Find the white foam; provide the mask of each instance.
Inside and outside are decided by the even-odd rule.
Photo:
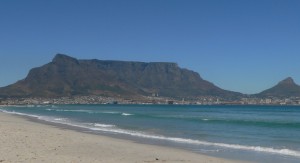
[[[0,110],[1,112],[11,114],[19,115],[32,117],[37,118],[39,119],[41,116],[34,115],[22,113],[17,112],[13,111]]]
[[[47,109],[45,110],[51,111],[64,112],[77,112],[90,113],[95,113],[93,111],[87,110],[75,110],[61,109]]]
[[[110,127],[115,127],[115,125],[105,124],[94,123],[94,126],[97,127],[109,128]]]
[[[54,118],[55,121],[63,121],[65,122],[69,119],[65,118]]]
[[[44,110],[51,111],[57,111],[54,109],[46,109]]]
[[[120,112],[116,112],[106,111],[101,113],[108,114],[120,114]]]
[[[125,113],[120,114],[124,116],[130,116],[134,114]]]
[[[130,116],[134,114],[127,113],[117,112],[109,111],[105,111],[100,113],[109,114],[119,114],[125,116]]]
[[[180,138],[172,137],[168,137],[156,135],[151,135],[141,132],[126,130],[118,128],[117,128],[113,125],[104,124],[100,124],[94,123],[93,127],[75,123],[69,121],[65,118],[56,118],[54,119],[50,117],[48,117],[33,115],[22,113],[12,111],[12,112],[1,109],[0,110],[1,112],[13,114],[22,115],[33,117],[43,120],[67,125],[77,127],[88,129],[96,131],[101,131],[115,133],[120,134],[124,134],[139,137],[160,140],[170,141],[178,143],[192,144],[196,145],[213,146],[232,149],[241,150],[260,152],[275,154],[290,156],[299,157],[300,159],[300,151],[293,150],[289,149],[279,149],[268,147],[252,146],[248,146],[236,144],[215,143],[197,140]]]
[[[97,131],[101,131],[114,133],[123,134],[134,136],[159,140],[163,140],[175,142],[179,143],[192,144],[198,145],[213,146],[225,148],[240,150],[244,150],[260,152],[275,154],[277,154],[289,156],[300,157],[300,151],[298,151],[287,149],[277,149],[268,147],[252,146],[239,145],[235,144],[216,143],[203,141],[188,139],[172,137],[168,137],[155,135],[151,135],[140,132],[125,130],[117,128],[90,128],[85,126],[74,124],[68,124],[73,126],[85,128]]]

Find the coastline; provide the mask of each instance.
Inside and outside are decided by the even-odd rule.
[[[5,162],[85,162],[125,163],[142,162],[186,162],[190,163],[197,162],[227,163],[232,162],[247,162],[245,161],[231,160],[203,155],[190,152],[184,150],[161,146],[145,144],[140,144],[133,141],[120,139],[99,135],[90,134],[46,124],[42,123],[34,122],[23,117],[0,112],[0,140],[1,144],[0,153],[0,161]]]

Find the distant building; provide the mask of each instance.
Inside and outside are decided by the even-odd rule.
[[[272,99],[266,99],[265,102],[267,104],[271,104],[272,103]]]
[[[152,93],[152,97],[158,97],[160,95],[157,93]]]

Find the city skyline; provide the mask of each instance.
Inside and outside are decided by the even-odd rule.
[[[167,62],[176,62],[181,67],[196,71],[203,79],[207,80],[224,89],[250,94],[260,92],[273,86],[287,77],[292,77],[298,84],[300,80],[299,70],[300,50],[300,10],[299,12],[300,2],[292,0],[286,1],[275,0],[251,1],[225,1],[221,0],[209,1],[181,1],[177,0],[167,1],[91,1],[87,2],[81,1],[44,1],[30,0],[25,2],[14,0],[0,2],[0,18],[3,24],[0,31],[1,56],[0,73],[1,77],[0,88],[25,78],[30,69],[50,62],[56,53],[62,53],[81,59],[118,60],[150,62],[158,61]]]

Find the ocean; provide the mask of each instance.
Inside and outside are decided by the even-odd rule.
[[[38,106],[30,105],[26,106],[4,106],[0,107],[1,112],[26,116],[42,121],[73,128],[77,128],[84,132],[88,132],[92,133],[133,140],[140,143],[146,143],[173,147],[213,156],[258,162],[300,162],[300,106],[212,106],[190,105],[36,105]]]

